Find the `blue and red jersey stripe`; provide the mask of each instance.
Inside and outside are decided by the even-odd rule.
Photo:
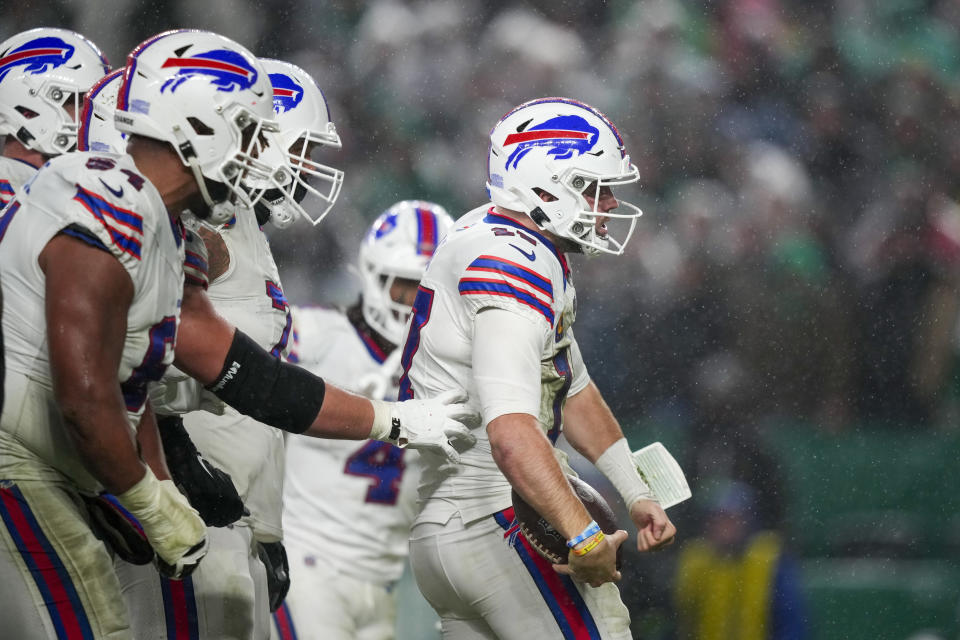
[[[4,209],[0,218],[0,240],[1,242],[8,228],[14,217],[20,208],[21,204],[17,201],[13,201],[6,209]]]
[[[542,293],[553,301],[553,288],[551,282],[535,271],[513,261],[489,255],[482,255],[477,258],[467,267],[466,271],[497,273],[515,278],[522,281],[526,284]]]
[[[141,241],[143,234],[143,217],[131,211],[117,207],[96,194],[79,186],[74,199],[84,206],[93,215],[97,218],[108,232],[114,244],[124,252],[136,258],[141,260]]]
[[[459,282],[458,289],[461,295],[489,295],[512,298],[540,313],[552,328],[554,317],[553,309],[530,294],[501,281],[462,278]]]

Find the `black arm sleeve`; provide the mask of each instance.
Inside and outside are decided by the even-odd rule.
[[[281,361],[256,344],[249,336],[237,330],[222,369],[216,381],[206,388],[241,413],[271,426],[294,433],[302,433],[313,423],[322,405],[325,393],[325,384],[323,380],[300,367]]]

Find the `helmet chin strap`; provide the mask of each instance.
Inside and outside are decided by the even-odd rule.
[[[187,158],[188,162],[188,165],[192,172],[198,185],[203,200],[211,211],[217,203],[214,202],[208,191],[205,178],[202,174],[198,161],[195,155],[191,155]]]

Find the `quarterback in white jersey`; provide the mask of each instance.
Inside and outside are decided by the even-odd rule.
[[[613,582],[619,578],[614,555],[627,533],[602,534],[563,477],[572,471],[552,445],[563,430],[571,444],[608,475],[624,496],[638,530],[638,549],[645,550],[669,543],[675,530],[632,464],[626,439],[589,377],[572,330],[577,302],[565,251],[621,253],[641,211],[614,198],[610,186],[637,181],[638,175],[613,124],[591,106],[558,97],[527,102],[504,116],[491,132],[488,187],[493,202],[485,212],[469,213],[440,246],[420,285],[403,353],[400,397],[428,397],[450,389],[463,389],[479,402],[483,421],[476,444],[461,452],[461,462],[455,466],[424,452],[420,488],[421,508],[411,534],[411,561],[420,589],[441,616],[444,638],[630,638],[629,615]],[[554,567],[537,554],[517,529],[510,502],[513,488],[568,539],[569,564]],[[618,220],[625,224],[618,238],[608,225]]]
[[[372,439],[362,444],[344,441],[288,438],[284,500],[284,533],[290,563],[291,587],[285,604],[275,615],[274,637],[281,639],[372,640],[394,638],[397,606],[394,587],[401,576],[408,553],[407,540],[415,511],[416,489],[419,472],[418,455]],[[400,354],[396,349],[402,337],[419,280],[439,241],[452,225],[452,220],[441,206],[423,201],[402,201],[390,207],[371,225],[358,254],[363,285],[360,302],[345,311],[315,307],[294,307],[294,340],[289,359],[348,389],[373,397],[396,397]]]

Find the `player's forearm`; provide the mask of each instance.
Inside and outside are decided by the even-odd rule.
[[[515,490],[567,539],[573,538],[582,532],[591,522],[591,517],[573,492],[553,452],[553,448],[540,428],[535,418],[528,414],[507,414],[496,418],[489,423],[487,430],[494,459]]]
[[[591,381],[583,390],[567,399],[563,413],[564,435],[573,448],[593,463],[614,443],[624,437],[620,425],[607,405],[595,384]]]
[[[138,455],[134,438],[125,410],[108,400],[98,404],[96,396],[87,396],[89,401],[73,402],[68,398],[61,400],[60,404],[65,420],[65,426],[72,443],[88,471],[111,493],[118,494],[125,491],[142,479],[146,468]]]
[[[310,436],[337,439],[351,439],[356,440],[370,438],[375,414],[373,402],[365,397],[353,394],[330,385],[325,385],[325,393],[319,413],[304,434]]]
[[[569,398],[564,411],[564,434],[570,444],[600,470],[613,484],[629,508],[638,500],[654,500],[652,492],[640,475],[632,458],[629,446],[618,423],[592,380],[581,392]]]
[[[158,426],[152,406],[148,401],[137,429],[136,439],[142,460],[149,466],[159,480],[171,479],[171,476],[166,461]]]

